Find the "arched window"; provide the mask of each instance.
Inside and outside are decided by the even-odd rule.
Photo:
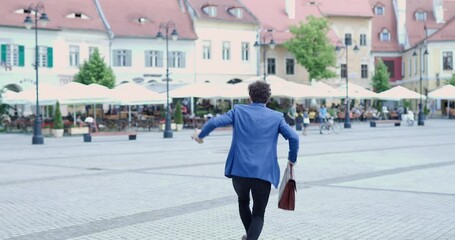
[[[243,10],[242,8],[234,7],[229,9],[228,8],[228,12],[233,16],[240,19],[243,18]]]
[[[380,3],[379,3],[375,5],[374,10],[375,15],[384,15],[385,13],[385,7]]]
[[[68,15],[67,14],[66,18],[75,18],[84,19],[88,19],[90,18],[86,15],[82,13],[72,13]]]
[[[391,39],[390,33],[387,29],[383,29],[380,34],[380,36],[379,36],[381,41],[390,41]]]
[[[415,19],[418,21],[426,21],[427,17],[427,16],[426,12],[422,11],[417,11],[415,14]]]
[[[203,12],[210,16],[211,17],[216,17],[217,15],[217,7],[212,5],[208,5],[203,7],[202,8]]]

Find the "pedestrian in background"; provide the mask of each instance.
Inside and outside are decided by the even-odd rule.
[[[307,135],[307,130],[310,124],[310,122],[308,110],[306,107],[303,114],[303,135]]]
[[[250,104],[238,104],[225,114],[213,118],[204,125],[201,131],[197,128],[192,138],[199,143],[203,143],[203,139],[216,128],[231,125],[233,129],[233,137],[229,153],[227,157],[225,168],[225,176],[232,179],[234,189],[238,197],[239,211],[246,233],[242,238],[247,240],[258,239],[263,227],[265,210],[268,202],[272,183],[277,189],[280,177],[280,172],[277,155],[277,148],[278,138],[280,134],[288,141],[289,145],[288,161],[292,164],[296,163],[299,145],[299,138],[295,131],[286,123],[282,113],[265,107],[271,96],[271,90],[269,84],[263,81],[256,81],[248,85]],[[251,212],[250,205],[250,191],[253,199],[253,206]]]

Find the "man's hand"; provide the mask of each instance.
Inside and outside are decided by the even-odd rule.
[[[201,130],[196,128],[195,131],[191,137],[191,138],[200,144],[204,143],[203,142],[203,139],[199,138],[198,136],[201,131]]]

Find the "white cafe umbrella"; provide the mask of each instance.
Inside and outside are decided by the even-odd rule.
[[[348,97],[352,99],[370,99],[377,98],[377,96],[378,94],[374,92],[360,86],[352,83],[348,83]],[[346,95],[346,84],[343,84],[337,89],[342,92],[345,97]]]
[[[401,86],[397,86],[382,92],[377,95],[377,99],[388,100],[399,101],[405,99],[418,99],[423,98],[421,99],[426,99],[426,96],[425,96],[413,91]]]
[[[139,85],[135,83],[125,83],[120,85],[119,85],[112,90],[113,94],[113,97],[119,100],[121,105],[128,105],[128,121],[131,125],[131,105],[156,104],[166,104],[166,95],[157,93],[143,86]]]
[[[228,84],[201,83],[192,83],[172,90],[168,92],[171,98],[179,98],[194,97],[210,99],[211,98],[222,98],[227,97],[227,93],[231,90],[227,90],[230,88]]]
[[[312,86],[311,85],[311,90],[310,97],[317,98],[341,98],[345,96],[342,91],[339,90],[323,82],[319,81]]]
[[[7,89],[6,90],[2,95],[2,97],[1,102],[5,104],[12,105],[23,105],[27,103],[29,103],[24,99],[20,99],[22,98],[18,97],[19,92],[15,92]]]
[[[428,95],[429,98],[438,99],[455,100],[455,86],[448,84],[438,89],[431,91]]]
[[[449,84],[433,91],[428,94],[429,97],[435,99],[445,99],[449,101],[447,105],[448,107],[447,116],[449,116],[450,112],[450,100],[455,100],[455,86]]]
[[[125,83],[115,87],[112,91],[113,97],[121,102],[121,105],[133,105],[154,104],[166,104],[166,95],[157,93],[143,86],[139,85],[135,83]]]
[[[61,99],[62,95],[58,87],[53,85],[51,85],[44,83],[40,83],[39,86],[38,96],[39,98],[39,105],[55,105],[56,101],[60,99]],[[15,98],[11,98],[11,100],[20,101],[24,101],[33,104],[37,103],[36,102],[36,87],[32,87],[32,88],[27,89],[15,95]]]

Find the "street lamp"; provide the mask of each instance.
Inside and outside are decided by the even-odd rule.
[[[166,42],[166,90],[167,98],[166,102],[167,106],[166,106],[165,129],[163,135],[164,138],[171,138],[173,137],[173,133],[171,129],[170,103],[169,102],[169,80],[170,82],[169,75],[169,52],[168,48],[169,42],[169,30],[172,29],[172,31],[170,35],[173,41],[177,40],[178,36],[178,34],[175,28],[175,25],[173,21],[167,21],[169,22],[164,22],[160,23],[159,28],[159,30],[156,36],[156,38],[161,39],[165,38]],[[164,37],[161,31],[162,30],[166,31],[165,32]]]
[[[351,128],[350,117],[349,97],[348,88],[349,79],[348,64],[348,46],[350,46],[352,41],[351,40],[350,38],[345,38],[344,44],[345,45],[341,47],[337,45],[335,49],[337,52],[340,51],[342,47],[343,48],[345,49],[346,69],[346,92],[345,107],[345,111],[344,128]],[[356,53],[357,52],[360,50],[358,46],[356,44],[353,49]]]
[[[424,126],[424,114],[422,110],[422,79],[422,48],[425,47],[425,51],[423,53],[424,57],[425,56],[429,54],[427,50],[425,43],[424,45],[419,45],[419,53],[420,71],[420,77],[419,81],[420,89],[420,98],[419,107],[418,122],[418,126]],[[413,56],[415,57],[417,56],[417,52],[415,51],[414,50]]]
[[[267,47],[269,47],[273,50],[275,48],[276,44],[273,38],[272,29],[268,29],[267,31],[262,34],[263,35],[259,37],[259,41],[256,41],[254,45],[257,48],[261,48],[263,52],[262,54],[263,56],[263,64],[264,68],[263,73],[263,80],[266,81],[267,68],[266,61],[266,57]],[[270,40],[267,44],[267,38],[270,38]]]
[[[36,86],[36,114],[34,124],[34,131],[32,139],[32,144],[42,144],[44,143],[41,126],[41,120],[39,102],[39,78],[38,71],[39,65],[38,61],[39,57],[38,40],[38,20],[44,28],[49,20],[47,15],[45,12],[44,4],[41,1],[35,4],[31,4],[28,9],[28,13],[24,21],[24,24],[27,29],[31,29],[34,24],[35,31],[35,62]],[[32,19],[31,14],[35,15],[34,16],[34,20]],[[38,14],[40,16],[38,19]]]

